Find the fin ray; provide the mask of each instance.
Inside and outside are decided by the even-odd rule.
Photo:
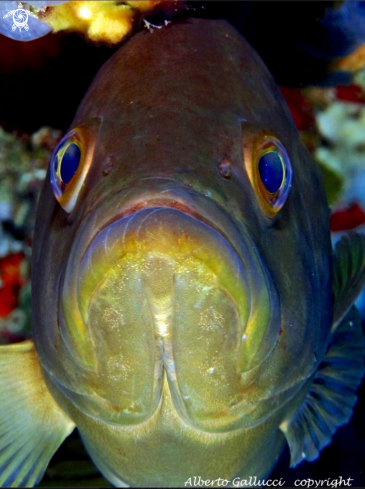
[[[31,487],[39,481],[45,471],[52,456],[58,447],[74,428],[74,424],[58,406],[49,392],[45,383],[33,342],[29,340],[18,344],[0,346],[0,487]]]

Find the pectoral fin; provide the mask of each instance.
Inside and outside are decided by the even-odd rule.
[[[351,416],[353,407],[356,401],[356,390],[361,381],[364,371],[364,357],[365,349],[360,316],[354,305],[334,332],[330,341],[326,356],[319,366],[309,392],[300,408],[292,418],[283,422],[280,427],[286,438],[290,449],[292,468],[305,459],[311,461],[317,458],[321,449],[330,443],[332,436],[338,427],[348,422]]]
[[[291,467],[306,459],[311,461],[318,457],[320,450],[330,442],[333,434],[338,427],[346,423],[350,419],[353,407],[356,401],[356,390],[364,374],[364,360],[365,348],[360,316],[356,308],[353,304],[365,283],[365,236],[357,234],[351,234],[342,238],[335,248],[333,267],[333,283],[334,305],[333,323],[327,352],[314,377],[309,391],[299,408],[295,408],[296,402],[301,401],[300,396],[292,401],[292,411],[280,427],[288,442],[291,454]]]
[[[27,341],[17,344],[0,346],[0,487],[31,487],[39,481],[44,473],[53,454],[62,442],[71,432],[74,428],[74,424],[58,406],[49,392],[43,378],[37,355],[32,341]]]
[[[365,236],[358,234],[350,234],[341,238],[335,249],[333,265],[333,282],[334,304],[334,310],[332,331],[337,327],[340,322],[352,305],[365,285]]]

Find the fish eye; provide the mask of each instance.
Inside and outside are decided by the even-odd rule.
[[[266,216],[270,218],[274,217],[280,210],[286,201],[292,184],[292,165],[288,154],[284,146],[275,136],[266,133],[254,137],[248,138],[248,143],[244,149],[244,155],[245,163],[249,178],[258,198],[260,204]]]
[[[53,192],[57,200],[66,212],[70,213],[75,207],[78,197],[91,163],[93,151],[95,146],[94,129],[95,124],[90,127],[77,127],[67,134],[60,142],[57,146],[52,156],[50,163],[50,181]]]
[[[51,184],[56,197],[62,197],[62,195],[65,191],[67,186],[75,175],[81,159],[81,150],[77,142],[74,142],[67,139],[66,141],[59,145],[53,155],[50,168],[51,174]]]

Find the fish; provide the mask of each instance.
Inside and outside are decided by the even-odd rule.
[[[319,167],[301,142],[288,108],[275,81],[255,51],[227,21],[194,18],[174,21],[162,28],[141,32],[128,39],[100,70],[80,104],[70,128],[53,153],[38,205],[32,257],[32,340],[0,347],[0,482],[2,486],[33,486],[41,479],[53,454],[76,426],[92,461],[114,486],[182,487],[197,476],[217,487],[222,479],[233,483],[233,478],[268,477],[287,443],[292,465],[317,458],[338,427],[349,420],[356,400],[356,390],[364,374],[364,338],[355,301],[365,282],[365,237],[354,233],[342,238],[333,251],[329,226],[330,212]]]

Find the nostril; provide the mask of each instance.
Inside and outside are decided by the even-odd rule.
[[[230,178],[231,174],[231,166],[232,166],[231,162],[227,159],[225,158],[218,163],[218,169],[220,174],[225,178]]]
[[[112,156],[108,156],[105,161],[103,167],[102,172],[103,176],[107,176],[110,174],[114,167],[116,162],[114,157]]]

